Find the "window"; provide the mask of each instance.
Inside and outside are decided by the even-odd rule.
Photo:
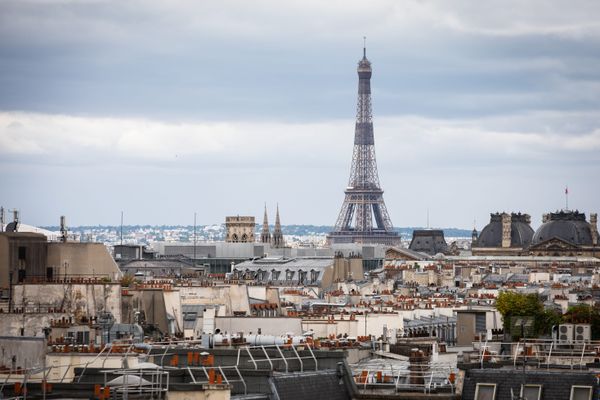
[[[27,248],[23,246],[19,246],[18,249],[18,260],[26,260],[26,252]]]
[[[476,334],[485,333],[486,331],[486,314],[484,313],[477,313],[475,316],[475,330]]]
[[[312,283],[316,283],[318,279],[319,275],[319,271],[317,271],[313,269],[312,271],[311,269],[311,281]]]
[[[591,400],[592,398],[592,386],[584,386],[573,385],[571,388],[570,400]]]
[[[541,393],[542,385],[534,384],[527,384],[521,386],[521,398],[528,400],[540,400],[541,396]]]
[[[307,272],[305,271],[300,270],[299,272],[299,276],[298,277],[299,283],[305,283],[307,275]]]
[[[279,278],[281,271],[272,270],[272,280],[276,281],[280,279]]]
[[[183,320],[188,321],[195,321],[197,318],[197,312],[185,312],[183,315]]]
[[[476,387],[475,396],[474,400],[495,400],[496,384],[486,383],[477,383]]]
[[[286,270],[286,280],[290,281],[293,280],[294,274],[295,272],[290,270]]]

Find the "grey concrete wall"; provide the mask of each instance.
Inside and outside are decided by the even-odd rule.
[[[33,233],[0,233],[0,287],[8,288],[9,284],[9,275],[12,270],[13,274],[13,283],[17,281],[17,269],[25,269],[27,278],[35,276],[41,277],[45,277],[46,273],[47,259],[47,244],[45,235]],[[21,260],[19,258],[19,247],[25,248],[25,258]]]
[[[121,274],[120,270],[105,246],[101,243],[68,243],[54,242],[48,244],[48,253],[47,262],[48,266],[55,267],[56,275],[61,276],[65,274],[78,275],[93,275],[101,277],[109,277],[113,279],[118,279]]]
[[[37,284],[17,285],[13,286],[13,301],[14,307],[32,308],[34,309],[40,305],[46,305],[63,310],[71,314],[75,319],[85,316],[93,317],[102,311],[107,311],[112,313],[117,323],[121,321],[121,284],[111,283],[106,284]]]
[[[474,339],[475,333],[475,314],[465,313],[457,313],[457,346],[470,346]]]
[[[12,369],[15,367],[23,369],[43,366],[46,353],[46,346],[44,337],[12,337],[0,336],[0,366],[4,366]],[[14,367],[12,360],[15,357]]]
[[[180,287],[181,299],[182,304],[223,305],[222,310],[218,311],[222,315],[232,315],[234,311],[243,311],[250,315],[250,309],[248,291],[246,285],[232,285],[228,286],[191,287]]]
[[[46,313],[16,314],[0,313],[0,336],[21,336],[21,329],[23,329],[24,336],[39,337],[43,338],[44,336],[42,329],[50,326],[50,319],[58,320],[64,318],[69,318],[71,314],[63,313]]]

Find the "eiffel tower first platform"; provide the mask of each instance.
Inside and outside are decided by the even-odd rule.
[[[352,162],[349,183],[345,191],[345,198],[334,229],[327,237],[327,244],[346,243],[362,243],[394,245],[400,245],[400,236],[394,231],[383,197],[383,191],[380,186],[376,162],[372,116],[370,79],[372,74],[371,62],[366,58],[366,48],[363,48],[363,58],[359,61],[357,70],[359,78],[357,111]]]

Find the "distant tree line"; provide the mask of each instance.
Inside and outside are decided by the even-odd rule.
[[[332,231],[334,227],[325,225],[282,225],[282,230],[285,235],[298,235],[300,236],[309,234],[324,235]],[[123,232],[135,232],[143,229],[162,230],[171,230],[180,229],[193,230],[193,225],[123,225]],[[79,232],[83,231],[96,230],[120,231],[120,225],[86,225],[82,226],[69,226],[69,230]],[[445,236],[452,237],[471,237],[471,230],[455,228],[441,228],[444,232]],[[393,229],[407,239],[411,237],[414,230],[421,229],[426,229],[421,227],[398,227]],[[44,226],[40,228],[52,231],[58,231],[60,226]],[[213,224],[209,225],[197,225],[196,229],[202,229],[208,226],[221,225],[224,230],[224,224]],[[262,230],[262,224],[256,223],[256,231]],[[269,226],[273,229],[273,225]]]

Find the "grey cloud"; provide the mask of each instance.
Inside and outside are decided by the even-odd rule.
[[[562,187],[568,182],[579,209],[594,209],[599,189],[588,182],[600,172],[598,142],[600,63],[599,2],[515,1],[511,2],[379,1],[211,2],[18,0],[0,2],[0,161],[2,186],[20,189],[4,191],[0,203],[21,207],[37,223],[49,225],[64,207],[81,223],[108,222],[125,207],[132,222],[187,223],[193,210],[204,209],[201,219],[206,223],[219,222],[227,212],[260,214],[263,201],[277,199],[284,208],[287,222],[332,224],[340,205],[350,163],[356,88],[356,62],[361,54],[361,36],[368,35],[368,54],[374,65],[373,85],[376,138],[381,177],[392,219],[396,225],[423,225],[418,211],[427,202],[439,225],[469,226],[474,217],[483,222],[489,211],[515,209],[534,215],[562,206]],[[185,188],[180,196],[151,189],[163,185]],[[406,195],[403,187],[415,187],[415,195]]]

